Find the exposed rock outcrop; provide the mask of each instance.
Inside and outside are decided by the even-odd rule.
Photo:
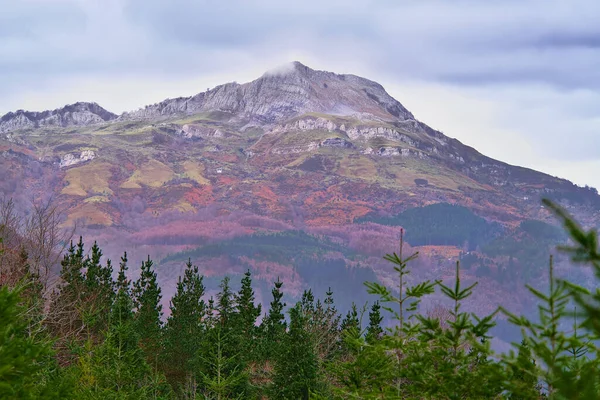
[[[224,135],[223,130],[203,126],[195,124],[186,124],[182,126],[181,135],[187,138],[202,137],[200,138],[211,137],[223,137]]]
[[[69,166],[75,165],[86,161],[93,160],[96,156],[95,152],[90,150],[84,150],[78,155],[69,153],[64,155],[60,160],[59,167],[62,168]]]
[[[323,113],[336,115],[357,116],[361,119],[368,119],[382,121],[399,121],[414,120],[414,116],[386,92],[382,86],[375,82],[353,75],[340,75],[330,72],[313,70],[296,61],[285,68],[265,73],[262,77],[246,84],[228,83],[194,96],[169,99],[133,112],[122,114],[121,119],[142,119],[166,117],[178,114],[191,114],[212,111],[230,112],[235,120],[246,123],[253,121],[262,124],[272,124],[309,112]]]
[[[322,141],[320,144],[321,147],[327,147],[346,148],[355,148],[355,146],[350,142],[342,138],[335,137],[333,138],[328,138]]]
[[[118,115],[109,112],[95,103],[91,103],[79,102],[56,110],[39,112],[33,112],[21,110],[14,112],[9,112],[0,118],[0,133],[26,129],[55,126],[59,127],[78,126],[84,126],[111,121],[116,119]]]
[[[372,139],[378,137],[405,143],[413,147],[419,147],[418,141],[397,129],[384,126],[376,126],[362,125],[350,127],[343,123],[339,125],[328,119],[320,117],[316,118],[310,117],[305,117],[289,123],[275,126],[271,131],[273,133],[320,130],[331,132],[337,131],[346,135],[352,140],[363,140]],[[447,142],[442,142],[445,146]],[[431,139],[427,138],[428,142]]]

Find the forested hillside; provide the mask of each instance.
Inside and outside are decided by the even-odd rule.
[[[133,280],[128,278],[129,261],[127,252],[115,263],[105,259],[97,243],[88,248],[80,239],[64,250],[58,281],[52,282],[41,266],[43,258],[31,251],[34,240],[1,227],[0,258],[0,398],[147,399],[195,398],[214,399],[493,399],[587,399],[598,398],[599,377],[598,352],[594,339],[600,332],[598,294],[554,276],[552,256],[546,269],[550,284],[547,292],[529,288],[539,307],[539,318],[532,320],[512,314],[501,306],[487,317],[465,312],[462,305],[478,288],[476,283],[465,285],[461,279],[461,264],[457,263],[451,285],[436,279],[406,284],[418,253],[407,253],[402,237],[399,248],[384,257],[397,273],[393,288],[367,279],[362,289],[378,299],[367,304],[354,304],[346,314],[338,312],[337,297],[349,295],[343,289],[305,290],[295,304],[285,304],[285,286],[279,279],[272,283],[268,306],[263,308],[256,300],[250,269],[238,283],[223,277],[217,294],[209,297],[199,268],[187,260],[168,308],[162,309],[162,295],[153,262],[149,257],[142,263],[140,276]],[[546,203],[562,221],[574,245],[567,249],[577,261],[586,262],[600,280],[600,257],[596,231],[584,231],[562,209]],[[523,329],[522,340],[507,354],[495,354],[490,347],[490,330],[500,317]],[[200,249],[204,254],[227,253],[238,256],[266,245],[258,235],[234,247],[232,243]],[[528,221],[520,226],[524,234],[555,238],[563,233]],[[424,309],[418,304],[434,292],[446,297],[452,306]],[[295,240],[300,254],[315,239],[300,233],[293,237],[279,236],[277,240]],[[383,317],[392,319],[389,329],[382,326]]]

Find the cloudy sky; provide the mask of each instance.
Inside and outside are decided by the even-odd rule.
[[[343,0],[263,1],[239,0],[0,0],[0,115],[15,109],[44,110],[79,101],[95,101],[117,114],[168,98],[194,94],[228,81],[246,82],[279,65],[296,59],[313,68],[360,75],[379,82],[419,119],[492,157],[600,188],[600,2],[596,0],[439,0]]]

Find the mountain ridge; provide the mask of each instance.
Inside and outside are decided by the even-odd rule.
[[[108,112],[97,104],[80,102],[57,109],[38,112],[20,110],[8,113],[0,118],[0,133],[21,129],[33,128],[54,123],[36,124],[38,120],[68,112],[71,107],[87,108],[92,112],[97,110],[100,118],[90,119],[87,124],[101,123],[113,120],[132,120],[168,117],[178,114],[190,114],[206,111],[218,111],[240,113],[239,119],[262,123],[275,123],[306,112],[321,112],[336,115],[347,115],[358,114],[362,117],[384,120],[413,120],[414,116],[399,102],[388,94],[381,85],[373,81],[351,74],[336,74],[332,72],[314,70],[296,61],[275,72],[266,71],[261,77],[243,84],[229,82],[192,96],[169,99],[118,115]],[[354,93],[344,93],[336,87],[344,84],[348,88],[353,89]],[[368,100],[384,108],[385,112],[376,109]],[[77,123],[60,123],[61,126],[82,125]],[[370,108],[371,113],[365,112],[357,106]],[[358,86],[364,92],[356,94]],[[334,93],[328,96],[325,92]]]
[[[62,127],[75,126],[86,126],[92,124],[102,123],[117,119],[117,115],[108,111],[94,102],[77,102],[52,110],[47,110],[39,112],[19,109],[13,112],[9,112],[0,118],[0,133],[4,133],[22,129],[33,129],[46,126],[58,126]]]
[[[116,115],[93,103],[78,102],[52,111],[32,112],[19,110],[0,117],[0,133],[13,133],[17,131],[51,127],[59,128],[96,126],[95,130],[125,130],[134,125],[143,131],[150,129],[191,140],[211,141],[220,138],[225,139],[257,129],[263,135],[254,139],[248,138],[241,148],[246,158],[269,165],[279,165],[290,154],[313,154],[320,148],[345,148],[368,157],[388,157],[404,159],[420,159],[427,163],[438,163],[482,184],[497,187],[507,187],[511,192],[520,191],[519,186],[544,185],[546,191],[555,191],[556,187],[571,184],[566,180],[557,178],[529,169],[515,166],[487,157],[471,147],[451,138],[419,121],[398,101],[388,94],[380,83],[354,75],[315,70],[295,61],[266,72],[257,79],[243,84],[229,82],[192,96],[164,100],[137,110]],[[76,154],[65,154],[58,164],[63,166],[91,159],[88,155],[96,156],[97,148],[86,147]],[[15,140],[10,134],[12,142],[26,143],[26,135]]]

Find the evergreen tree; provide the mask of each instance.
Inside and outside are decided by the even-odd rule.
[[[314,313],[315,307],[314,301],[315,299],[311,289],[310,289],[303,291],[300,304],[301,310],[304,315],[309,315],[313,313]]]
[[[176,387],[183,385],[188,380],[195,380],[198,368],[196,364],[203,341],[204,321],[207,310],[205,302],[202,298],[205,292],[203,278],[199,273],[198,267],[194,265],[188,260],[183,278],[179,278],[176,293],[171,300],[170,308],[171,314],[168,319],[165,328],[164,343],[163,369],[169,381]]]
[[[352,303],[351,308],[347,313],[343,320],[342,320],[340,328],[342,332],[347,331],[353,330],[359,332],[360,332],[360,324],[357,307],[355,303]]]
[[[31,322],[22,317],[25,314],[20,296],[22,288],[10,290],[6,287],[0,285],[0,398],[13,399],[33,399],[38,398],[59,399],[69,395],[69,388],[59,382],[53,382],[50,371],[55,368],[52,357],[51,342],[44,337],[37,334],[38,329],[33,329]]]
[[[243,373],[246,367],[246,361],[249,355],[244,351],[251,350],[247,343],[253,337],[242,335],[244,327],[250,335],[253,324],[248,314],[243,315],[251,326],[243,327],[243,322],[238,310],[237,297],[231,290],[229,277],[224,277],[220,285],[221,290],[217,295],[217,302],[218,319],[213,327],[207,331],[203,346],[199,354],[198,369],[202,375],[202,380],[210,383],[215,394],[221,396],[220,389],[236,396],[246,396],[249,391],[247,374]],[[242,305],[242,309],[250,310],[250,303],[253,298],[253,293],[251,287],[251,280],[246,279],[240,291],[245,291],[245,304]],[[224,377],[230,377],[233,381],[226,381]],[[226,383],[226,387],[218,386]]]
[[[396,303],[398,307],[396,311],[390,307],[384,306],[383,308],[391,313],[398,324],[397,330],[404,331],[406,320],[406,315],[416,311],[422,297],[433,293],[439,281],[433,282],[429,281],[425,281],[411,287],[406,287],[406,278],[410,273],[408,267],[408,263],[418,257],[418,251],[406,258],[403,257],[404,238],[404,231],[401,229],[400,240],[399,253],[387,254],[384,259],[394,264],[394,269],[398,274],[398,296],[393,295],[389,288],[376,282],[364,282],[367,287],[368,293],[378,295],[381,303]]]
[[[258,330],[256,322],[261,313],[261,304],[255,305],[255,295],[252,286],[251,274],[249,270],[245,273],[241,281],[241,288],[235,297],[236,307],[236,318],[235,329],[239,345],[239,350],[247,362],[254,360],[256,349],[256,342],[258,339]]]
[[[111,324],[123,324],[128,323],[133,320],[133,301],[131,295],[131,288],[130,281],[126,275],[128,268],[127,264],[128,260],[126,251],[121,258],[117,280],[115,284],[116,293],[111,312]]]
[[[140,336],[135,324],[133,308],[132,290],[130,282],[127,277],[127,253],[123,254],[119,267],[118,277],[115,286],[116,293],[110,314],[108,330],[101,344],[96,345],[89,339],[80,350],[80,356],[77,370],[79,383],[78,387],[77,398],[117,399],[126,398],[165,398],[171,392],[165,380],[161,375],[154,372],[146,362],[144,354],[140,346]]]
[[[85,288],[84,271],[84,246],[81,236],[76,246],[71,242],[69,247],[61,262],[60,282],[52,295],[50,309],[46,323],[54,335],[60,339],[58,346],[62,355],[66,356],[64,349],[69,342],[80,339],[81,332],[85,330],[85,317],[87,304],[83,300],[86,292]]]
[[[400,398],[397,389],[394,385],[398,373],[396,361],[392,358],[390,350],[393,346],[386,346],[383,340],[372,344],[367,343],[357,330],[352,329],[344,334],[342,338],[345,351],[342,355],[328,364],[328,369],[335,383],[333,390],[340,398]]]
[[[508,365],[509,370],[508,372],[509,386],[511,390],[508,396],[509,400],[519,400],[538,399],[541,395],[538,380],[538,373],[536,364],[531,355],[531,351],[526,341],[522,340],[518,349],[518,354],[516,360]]]
[[[305,329],[306,321],[302,311],[302,306],[298,304],[290,310],[290,326],[289,331],[285,337],[283,344],[276,355],[276,360],[273,381],[272,391],[275,398],[290,399],[299,399],[308,400],[311,392],[319,390],[318,369],[318,361],[310,335]]]
[[[217,296],[217,307],[219,314],[219,321],[222,327],[230,328],[232,320],[235,314],[235,298],[230,286],[230,279],[227,275],[226,277],[224,277],[219,286],[221,290]]]
[[[102,252],[96,241],[91,249],[91,257],[85,258],[83,266],[86,270],[84,277],[84,302],[86,306],[84,310],[84,320],[90,334],[97,334],[106,329],[108,325],[108,318],[114,297],[114,283],[112,277],[112,265],[109,259],[105,267],[101,265]]]
[[[371,344],[380,339],[383,332],[381,325],[383,318],[380,312],[381,307],[378,301],[376,301],[371,308],[369,315],[369,325],[366,332],[366,338],[367,342]]]
[[[572,298],[576,300],[590,296],[587,290],[554,277],[553,257],[551,255],[549,266],[549,284],[548,293],[544,293],[530,286],[526,286],[539,301],[538,321],[532,321],[525,317],[515,315],[500,307],[509,318],[510,322],[522,328],[524,345],[519,347],[520,358],[511,352],[504,360],[512,366],[512,370],[523,373],[531,372],[531,367],[523,360],[530,356],[541,361],[536,374],[537,378],[542,382],[544,391],[548,393],[549,398],[571,398],[575,399],[594,398],[599,396],[600,380],[596,377],[600,370],[597,358],[578,357],[582,349],[589,349],[597,354],[599,348],[589,347],[594,338],[590,331],[582,333],[575,332],[567,333],[560,329],[561,325],[571,314],[567,307]],[[522,395],[524,383],[519,378],[510,382],[509,389],[518,395]],[[584,305],[593,310],[589,303],[583,301],[578,305]],[[592,326],[590,321],[587,328]]]
[[[301,307],[306,324],[305,328],[310,335],[314,343],[316,353],[318,357],[320,365],[326,361],[330,360],[334,354],[339,341],[339,328],[340,318],[333,303],[333,294],[330,289],[326,294],[325,304],[318,300],[314,304],[314,298],[311,290],[305,291],[301,303]]]
[[[227,337],[227,334],[219,324],[208,332],[207,345],[203,352],[203,356],[199,364],[203,366],[200,375],[200,384],[202,393],[206,399],[244,399],[250,397],[250,389],[248,383],[249,377],[244,364],[241,353],[231,353],[231,347],[232,339]],[[229,335],[235,334],[230,331]]]
[[[336,309],[331,288],[328,289],[324,303],[325,307],[322,319],[322,325],[324,328],[324,332],[323,339],[320,340],[321,346],[319,353],[321,354],[323,359],[328,359],[334,355],[339,338],[341,317]]]
[[[418,315],[419,342],[413,342],[413,347],[406,350],[401,377],[409,380],[413,383],[407,392],[412,395],[421,394],[435,398],[442,398],[446,396],[451,399],[468,398],[495,398],[502,392],[503,370],[498,363],[487,362],[491,352],[489,345],[489,330],[495,325],[492,321],[494,314],[481,318],[461,310],[463,301],[472,295],[476,282],[465,288],[461,283],[459,262],[457,261],[454,286],[449,286],[439,283],[442,293],[453,302],[453,308],[449,311],[450,318],[445,329],[438,317]],[[432,381],[431,376],[436,377]]]
[[[285,317],[283,313],[283,309],[287,305],[282,301],[283,293],[281,290],[283,283],[278,278],[272,290],[272,295],[273,299],[270,303],[270,308],[268,313],[261,324],[261,328],[263,339],[262,348],[263,358],[266,360],[270,360],[274,354],[278,351],[286,329]]]
[[[157,281],[157,275],[153,268],[153,263],[148,255],[147,261],[142,262],[140,275],[139,279],[134,282],[133,294],[135,309],[135,327],[140,336],[140,344],[143,349],[147,359],[151,365],[156,365],[158,355],[161,349],[162,311],[162,306],[160,303],[162,298],[161,289]]]
[[[206,316],[204,320],[205,322],[205,328],[207,329],[211,329],[217,326],[218,324],[218,315],[216,307],[214,298],[211,296],[208,301]]]

